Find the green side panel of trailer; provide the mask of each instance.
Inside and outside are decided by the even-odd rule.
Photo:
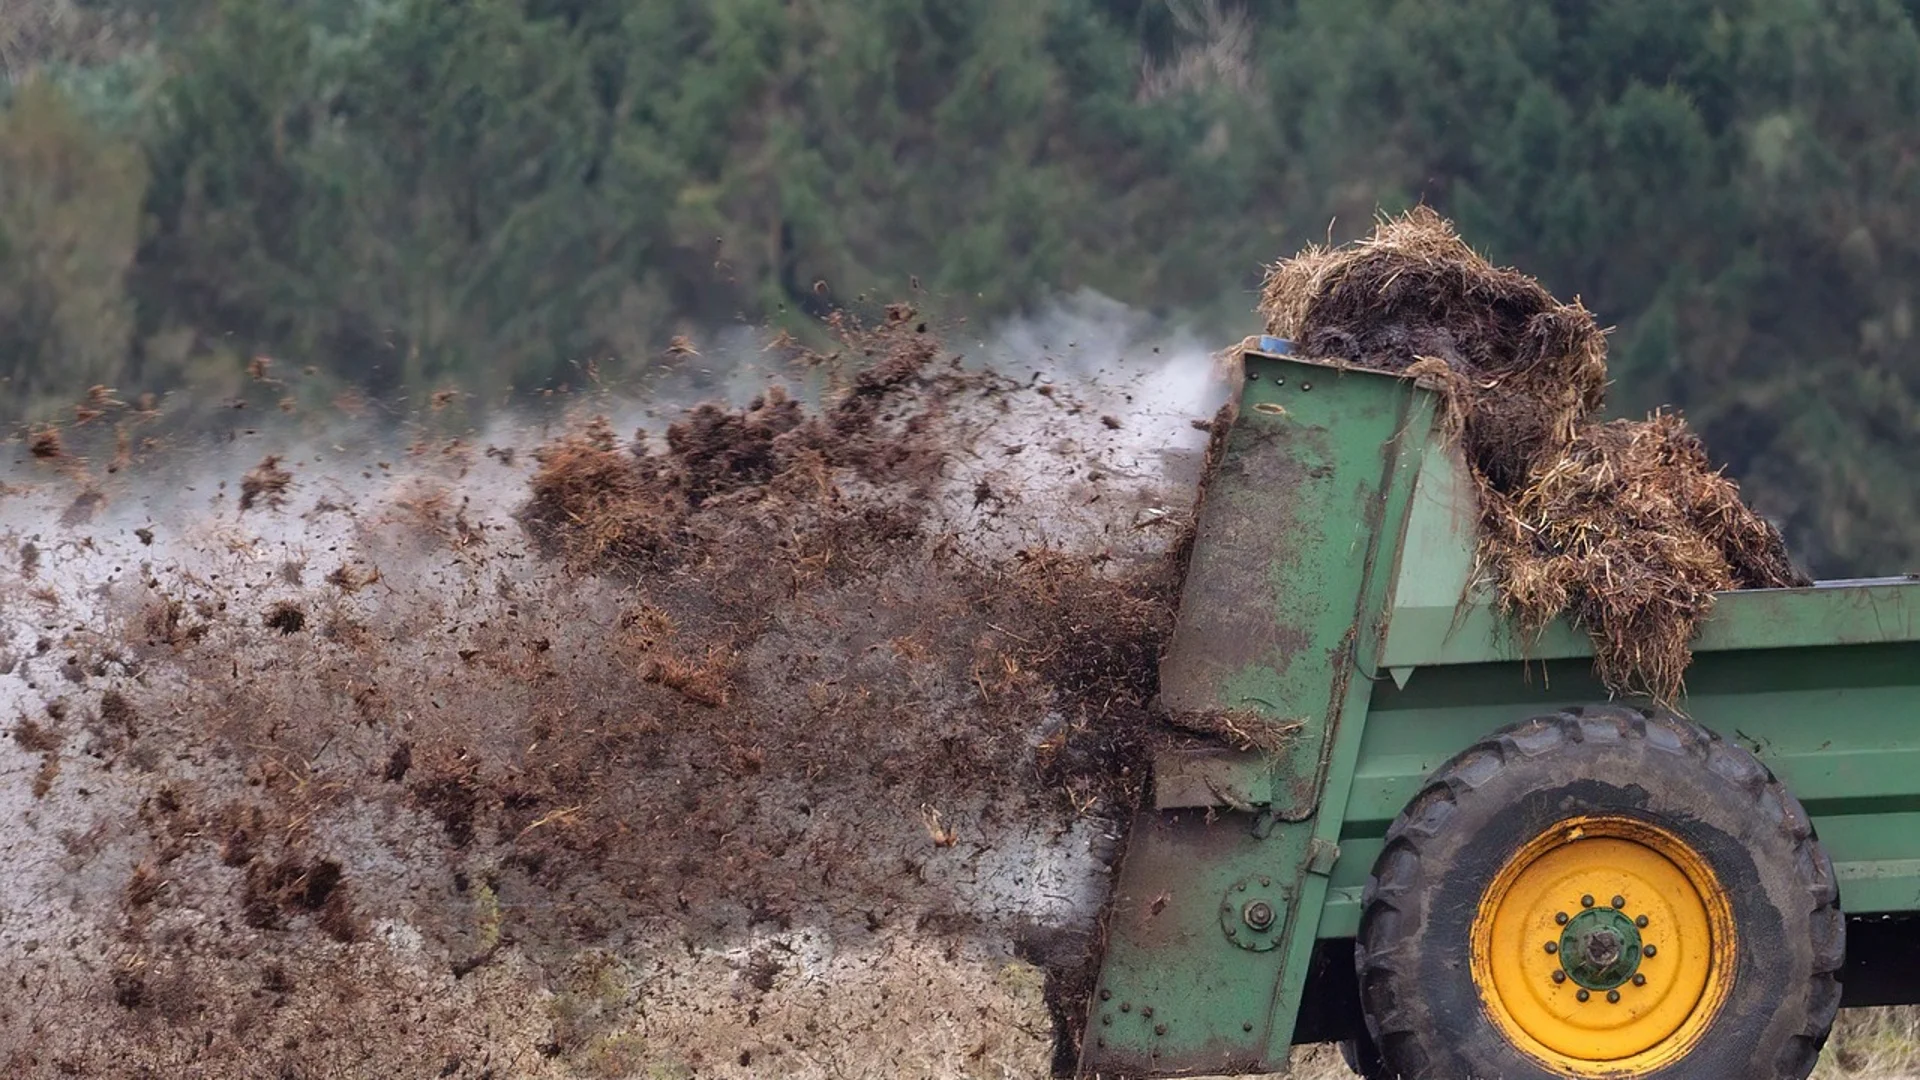
[[[1169,709],[1201,723],[1288,734],[1278,751],[1248,755],[1195,754],[1157,774],[1161,808],[1144,812],[1136,823],[1106,919],[1104,962],[1083,1046],[1082,1072],[1111,1075],[1260,1071],[1284,1066],[1332,868],[1360,734],[1344,720],[1364,714],[1371,686],[1359,673],[1376,667],[1397,542],[1435,423],[1434,399],[1405,380],[1368,372],[1340,372],[1275,357],[1249,356],[1239,415],[1206,491],[1176,629],[1162,666],[1162,699]]]

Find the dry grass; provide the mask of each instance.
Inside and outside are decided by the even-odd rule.
[[[1898,1007],[1894,1009],[1842,1009],[1818,1066],[1813,1068],[1811,1080],[1911,1080],[1920,1074],[1920,1007]],[[1291,1080],[1352,1080],[1354,1076],[1340,1056],[1340,1048],[1330,1042],[1293,1048]]]
[[[1659,412],[1644,421],[1595,422],[1606,387],[1605,336],[1583,306],[1558,302],[1529,276],[1494,266],[1465,244],[1449,223],[1425,207],[1381,222],[1372,237],[1341,248],[1312,247],[1270,269],[1261,300],[1271,333],[1292,338],[1303,355],[1414,375],[1442,392],[1453,432],[1463,443],[1481,492],[1481,561],[1498,588],[1503,605],[1531,633],[1565,614],[1594,638],[1597,672],[1610,689],[1672,702],[1681,695],[1693,637],[1717,590],[1803,585],[1776,530],[1741,501],[1737,485],[1712,468],[1702,447],[1677,416]]]
[[[723,648],[714,647],[702,658],[696,661],[668,653],[651,661],[644,670],[643,679],[675,690],[691,702],[714,708],[726,707],[732,696],[731,670],[735,660]]]
[[[1842,1012],[1820,1063],[1813,1074],[1813,1080],[1890,1080],[1920,1076],[1920,1007],[1850,1009]]]
[[[533,480],[534,496],[522,518],[532,533],[563,553],[570,563],[583,569],[614,563],[643,564],[653,561],[670,547],[685,510],[684,501],[658,483],[658,476],[617,446],[617,440],[604,420],[595,420],[584,428],[535,451],[540,467]]]
[[[1912,1080],[1920,1075],[1920,1007],[1848,1009],[1842,1011],[1824,1053],[1810,1080]],[[1330,1044],[1295,1047],[1288,1075],[1293,1080],[1353,1080],[1354,1074],[1347,1068],[1337,1046]]]
[[[28,437],[28,445],[30,453],[35,459],[44,460],[58,459],[63,453],[63,445],[58,430],[51,426],[42,426],[33,430]]]

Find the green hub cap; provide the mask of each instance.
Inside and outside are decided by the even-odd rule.
[[[1635,973],[1642,955],[1642,941],[1633,920],[1618,910],[1609,907],[1584,909],[1566,924],[1559,943],[1558,953],[1563,968],[1576,984],[1590,990],[1612,990],[1628,982]]]

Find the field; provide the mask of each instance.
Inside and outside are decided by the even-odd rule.
[[[1920,1012],[1910,1008],[1875,1008],[1843,1011],[1813,1080],[1907,1080],[1920,1075]],[[1347,1069],[1337,1048],[1332,1046],[1301,1047],[1295,1054],[1293,1076],[1298,1080],[1349,1080],[1353,1074]]]

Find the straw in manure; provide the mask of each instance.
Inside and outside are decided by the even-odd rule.
[[[1535,280],[1513,269],[1495,267],[1460,239],[1451,224],[1429,208],[1419,207],[1400,217],[1383,219],[1371,237],[1336,249],[1314,245],[1270,268],[1260,304],[1270,334],[1290,338],[1303,356],[1344,361],[1375,370],[1403,371],[1424,358],[1441,360],[1464,377],[1465,437],[1469,454],[1486,480],[1502,491],[1515,491],[1542,456],[1550,456],[1571,439],[1579,421],[1602,407],[1606,385],[1605,334],[1582,305],[1560,303]]]
[[[1742,502],[1737,485],[1711,466],[1703,447],[1678,416],[1662,412],[1641,421],[1594,422],[1607,384],[1604,333],[1581,305],[1559,303],[1535,280],[1513,269],[1496,267],[1470,248],[1439,214],[1424,207],[1381,221],[1370,237],[1339,248],[1313,246],[1269,269],[1260,306],[1271,334],[1291,338],[1301,355],[1416,376],[1445,398],[1452,434],[1461,441],[1478,486],[1481,506],[1480,561],[1497,586],[1500,605],[1531,634],[1564,615],[1592,636],[1596,671],[1609,690],[1673,702],[1681,693],[1694,637],[1718,590],[1805,585],[1776,530]]]
[[[1502,606],[1532,633],[1563,613],[1594,637],[1596,671],[1609,688],[1671,702],[1680,696],[1697,626],[1712,609],[1714,593],[1732,589],[1789,587],[1805,583],[1788,558],[1778,531],[1741,501],[1738,485],[1710,466],[1701,443],[1677,415],[1659,411],[1645,420],[1585,425],[1557,459],[1539,473],[1517,497],[1483,493],[1482,555],[1494,572]]]

